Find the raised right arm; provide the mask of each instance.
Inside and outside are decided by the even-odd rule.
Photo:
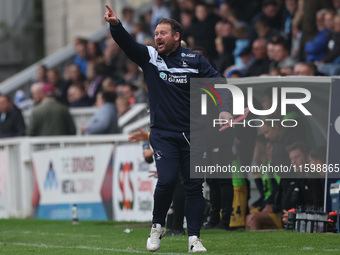
[[[138,43],[134,40],[131,36],[123,27],[116,15],[108,5],[105,5],[108,10],[104,16],[104,20],[110,24],[110,31],[113,38],[130,59],[136,63],[143,68],[143,65],[149,61],[150,57],[146,46]]]

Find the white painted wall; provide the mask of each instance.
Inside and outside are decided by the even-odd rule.
[[[104,14],[106,11],[105,4],[108,3],[113,9],[117,13],[118,17],[121,17],[121,11],[123,7],[130,6],[136,9],[143,5],[152,1],[153,0],[75,0],[43,0],[44,21],[45,43],[46,55],[50,54],[67,45],[73,42],[74,38],[78,36],[87,37],[103,27],[106,23],[103,19]]]
[[[23,45],[24,41],[22,37],[23,35],[21,31],[27,24],[32,17],[33,13],[33,0],[1,0],[0,9],[0,64],[3,65],[20,64],[23,60],[24,54],[23,49]],[[25,36],[26,47],[31,39],[26,34]]]

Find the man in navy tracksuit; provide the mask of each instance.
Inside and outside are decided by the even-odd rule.
[[[154,195],[153,225],[147,243],[147,250],[156,252],[160,247],[160,239],[165,233],[165,218],[172,200],[173,191],[176,184],[179,169],[181,169],[186,193],[186,199],[185,214],[187,218],[189,241],[189,252],[202,252],[206,251],[199,239],[203,208],[202,179],[190,179],[190,78],[209,77],[219,77],[217,71],[213,69],[206,59],[199,54],[180,46],[182,27],[178,22],[172,19],[161,19],[154,32],[157,49],[136,43],[132,37],[125,30],[115,14],[107,4],[107,11],[103,18],[109,23],[112,37],[123,50],[129,58],[138,64],[143,70],[145,79],[148,86],[151,125],[150,142],[153,148],[158,174],[158,180]],[[230,121],[232,117],[226,103],[218,118]]]

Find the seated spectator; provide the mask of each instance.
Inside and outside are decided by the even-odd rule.
[[[83,82],[77,81],[79,82],[76,82],[70,86],[67,92],[68,96],[68,100],[70,108],[71,107],[91,107],[92,105],[92,103],[88,97],[86,92],[85,87]]]
[[[128,60],[126,64],[126,67],[127,71],[124,76],[123,78],[124,78],[125,83],[132,83],[138,87],[141,87],[144,80],[144,78],[143,74],[140,70],[137,64],[136,64],[130,60]]]
[[[306,42],[304,49],[307,55],[306,60],[306,62],[319,61],[323,58],[326,53],[327,49],[327,39],[332,27],[326,27],[325,24],[325,16],[327,16],[327,19],[332,18],[332,20],[334,15],[330,14],[334,12],[332,11],[327,11],[326,9],[322,9],[317,12],[316,17],[316,23],[318,31],[313,40]],[[329,24],[330,22],[326,23]]]
[[[140,21],[141,22],[134,23],[133,26],[133,34],[136,41],[141,44],[145,44],[145,41],[150,38],[151,38],[149,34],[145,32],[144,23]]]
[[[127,58],[125,54],[120,48],[117,43],[113,40],[112,39],[111,35],[109,34],[110,37],[106,40],[106,47],[104,51],[104,62],[107,67],[109,71],[109,76],[114,79],[122,77],[124,74],[124,68]]]
[[[231,12],[231,8],[230,4],[226,3],[228,2],[222,1],[219,6],[219,15],[222,19],[223,20],[229,20],[229,16]]]
[[[104,91],[100,91],[97,95],[96,103],[95,104],[98,109],[89,121],[86,126],[82,126],[81,128],[84,134],[90,135],[99,134],[113,134],[118,133],[117,118],[117,109],[115,104],[116,94]]]
[[[73,59],[73,63],[79,66],[82,74],[85,75],[86,75],[87,69],[87,40],[78,37],[74,39],[74,48],[76,52],[76,53]]]
[[[247,73],[246,71],[246,76],[258,76],[263,74],[267,74],[269,73],[269,69],[270,61],[267,55],[267,40],[263,38],[258,38],[253,42],[252,47],[252,52],[255,59],[255,60],[249,67]]]
[[[255,61],[255,59],[252,53],[251,47],[247,47],[241,51],[239,55],[240,60],[241,58],[242,67],[240,69],[243,73],[247,73],[250,67]]]
[[[94,103],[96,99],[96,95],[102,90],[102,83],[105,78],[109,76],[108,75],[109,71],[107,66],[103,63],[96,63],[94,67],[94,76],[90,82],[87,92],[87,94],[92,103]]]
[[[87,66],[86,77],[91,76],[91,73],[88,72],[91,72],[93,70],[93,66],[98,63],[103,62],[103,53],[100,46],[99,42],[89,41],[86,46],[88,58],[87,56]]]
[[[289,76],[293,75],[293,67],[291,66],[286,66],[288,67],[284,67],[280,68],[280,72],[279,70],[281,76]]]
[[[113,93],[116,93],[116,84],[114,80],[112,78],[108,77],[106,78],[105,78],[102,84],[102,90],[105,91]]]
[[[284,39],[280,39],[275,42],[274,41],[273,57],[273,61],[270,67],[276,67],[280,68],[289,67],[294,67],[294,66],[297,62],[295,59],[290,56],[290,52],[286,41]]]
[[[325,21],[325,13],[328,11],[325,9],[320,9],[316,14],[316,26],[318,30],[318,33],[314,36],[313,40],[310,40],[305,43],[304,48],[305,53],[306,57],[306,62],[317,61],[321,60],[325,54],[327,49],[327,38],[329,31],[330,30],[326,29],[324,19]]]
[[[182,26],[184,31],[183,30],[183,34],[185,30],[191,26],[189,25],[191,25],[194,18],[194,14],[190,10],[187,9],[183,10],[180,14],[180,21],[182,22],[180,22]]]
[[[324,27],[328,29],[330,33],[331,32],[332,32],[334,28],[334,21],[335,21],[334,19],[337,13],[332,9],[325,9],[327,10],[324,16]]]
[[[133,26],[134,10],[132,8],[128,7],[124,7],[122,11],[121,23],[128,33],[132,34],[133,30]]]
[[[233,65],[234,63],[234,59],[232,53],[235,47],[235,39],[232,35],[227,37],[217,37],[215,40],[215,47],[217,51],[216,66],[217,70],[219,73],[223,73],[225,69]]]
[[[240,78],[244,77],[244,76],[241,70],[232,68],[230,68],[225,77],[228,78]]]
[[[30,117],[27,134],[30,136],[46,136],[69,135],[74,135],[76,131],[75,125],[67,107],[56,100],[55,93],[55,87],[50,84],[45,84],[42,89],[43,94],[44,96],[40,104],[35,107],[32,112]]]
[[[119,84],[116,88],[117,97],[123,97],[127,99],[128,99],[130,105],[133,105],[134,103],[134,94],[138,88],[134,85],[130,83],[121,83],[123,84]]]
[[[26,128],[24,120],[20,110],[15,106],[14,106],[12,101],[9,95],[1,94],[0,95],[0,138],[6,138],[20,136],[24,136],[25,134],[25,128]]]
[[[209,57],[207,54],[207,52],[205,48],[199,46],[195,46],[197,47],[192,48],[193,51],[198,53],[202,55],[212,66],[212,67],[216,69],[216,67],[214,63]]]
[[[215,46],[217,53],[217,57],[215,60],[216,65],[216,69],[219,73],[223,73],[224,70],[228,67],[234,64],[233,50],[235,49],[235,43],[236,39],[233,34],[233,30],[234,30],[233,24],[227,21],[223,20],[222,20],[218,22],[217,22],[215,26],[216,34],[217,36],[215,40]]]
[[[215,32],[217,37],[224,37],[231,36],[233,35],[233,31],[234,27],[232,23],[228,21],[224,20],[221,20],[217,22],[215,26]]]
[[[43,82],[43,83],[47,82],[47,67],[44,65],[40,65],[37,70],[36,79],[35,81],[38,82]]]
[[[242,6],[242,10],[241,13],[238,7],[237,9],[236,2],[233,3],[232,6],[226,1],[221,2],[219,6],[219,15],[222,19],[222,20],[231,22],[234,26],[236,26],[241,23],[246,24],[247,21],[248,23],[248,20],[242,18],[241,15],[244,16],[244,15],[247,16],[246,12],[244,9],[245,6]],[[249,6],[252,5],[254,4],[249,4]],[[257,4],[254,1],[255,5]],[[246,18],[250,18],[249,16]],[[240,3],[241,5],[243,4],[241,3]]]
[[[296,64],[293,71],[293,75],[300,76],[314,76],[318,74],[317,72],[317,68],[314,63],[312,63],[300,62]]]
[[[180,14],[180,16],[181,24],[183,28],[183,32],[182,37],[184,41],[188,44],[188,48],[193,48],[195,45],[193,36],[190,33],[190,28],[195,20],[194,19],[194,15],[192,11],[188,10],[183,10]]]
[[[270,27],[275,29],[279,29],[283,26],[281,25],[282,21],[282,18],[280,14],[278,6],[278,2],[274,0],[266,0],[262,1],[262,8],[260,12],[253,17],[250,24],[251,28],[250,39],[252,41],[256,38],[258,37],[256,33],[255,26],[256,22],[261,19],[263,20],[266,19],[268,24],[270,24]]]
[[[131,107],[128,99],[124,97],[117,97],[116,102],[118,117],[119,117],[125,114],[130,108]]]
[[[269,70],[268,76],[281,76],[280,69],[281,68],[275,67],[271,67]],[[265,77],[265,74],[264,75]]]
[[[32,108],[33,106],[33,100],[29,98],[26,98],[24,91],[19,89],[19,90],[16,91],[14,97],[14,105],[22,111],[28,110]]]
[[[147,85],[145,81],[143,81],[142,85],[135,91],[134,96],[134,103],[147,103],[147,105],[149,101],[148,98],[148,92]]]
[[[267,55],[270,61],[274,61],[274,53],[275,55],[274,48],[274,42],[273,40],[269,40],[267,44]],[[271,66],[270,67],[271,69]]]
[[[318,63],[318,71],[326,75],[332,76],[335,75],[340,75],[340,16],[339,14],[334,17],[334,27],[333,31],[330,35],[328,42],[328,50],[326,54],[322,60]]]
[[[188,29],[188,36],[192,37],[192,44],[190,41],[189,46],[193,47],[200,46],[207,50],[207,55],[213,59],[215,59],[217,54],[215,47],[214,48],[216,35],[215,32],[215,24],[221,19],[216,15],[214,14],[206,3],[201,2],[195,6],[195,19],[191,25]]]
[[[288,40],[291,41],[292,37],[292,22],[296,12],[298,8],[298,0],[285,0],[285,7],[283,13],[283,19],[282,26],[281,30],[288,36]]]
[[[308,1],[304,0],[303,3],[303,13],[301,21],[300,26],[302,32],[300,40],[299,57],[300,61],[305,59],[304,53],[304,46],[307,41],[313,40],[314,36],[318,33],[315,21],[315,15],[317,11],[323,8],[329,9],[333,9],[334,8],[331,0],[313,1]]]
[[[277,29],[271,27],[267,18],[262,18],[255,22],[255,30],[257,34],[257,38],[264,38],[269,41],[270,40],[274,37],[278,37],[279,36],[281,32]]]
[[[196,1],[194,0],[175,0],[172,5],[171,17],[181,22],[182,22],[181,18],[181,14],[185,11],[187,10],[193,12]]]
[[[295,12],[292,22],[291,33],[292,31],[291,42],[291,56],[297,58],[299,58],[300,40],[301,40],[302,32],[301,25],[303,18],[304,13],[304,9],[303,4],[304,6],[304,0],[298,0],[298,4],[297,9]]]
[[[33,84],[32,85],[30,89],[34,105],[35,106],[39,104],[42,101],[43,97],[43,93],[42,91],[44,83],[38,82]]]
[[[333,0],[332,3],[333,3],[333,7],[334,7],[338,15],[339,13],[340,15],[340,0]]]
[[[158,22],[161,18],[171,18],[171,12],[164,2],[164,0],[154,0],[153,3],[150,22],[150,30],[153,34],[153,32]]]
[[[81,70],[79,66],[74,64],[70,64],[72,65],[68,65],[65,69],[65,73],[66,85],[65,87],[67,92],[68,87],[72,84],[79,81],[82,82],[86,80],[86,76],[81,73]]]
[[[144,44],[147,46],[156,47],[154,40],[150,37],[147,37],[144,41],[143,45]],[[181,44],[183,48],[184,46],[182,44],[183,41],[185,43],[182,39]]]
[[[245,66],[244,65],[241,59],[240,54],[245,49],[248,47],[249,47],[250,43],[248,31],[247,27],[246,27],[243,25],[239,25],[234,28],[234,35],[236,39],[235,44],[235,48],[233,51],[234,61],[235,65],[239,68],[243,68]]]
[[[47,82],[55,87],[56,91],[55,91],[58,101],[66,105],[67,105],[67,93],[68,83],[63,80],[58,70],[54,68],[47,70]]]
[[[88,41],[86,47],[88,58],[88,63],[92,62],[95,63],[101,62],[103,60],[102,55],[103,57],[103,53],[101,47],[99,43],[94,41]]]

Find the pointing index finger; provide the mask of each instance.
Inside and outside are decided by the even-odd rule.
[[[109,12],[114,12],[112,10],[108,4],[105,4],[105,6]]]

